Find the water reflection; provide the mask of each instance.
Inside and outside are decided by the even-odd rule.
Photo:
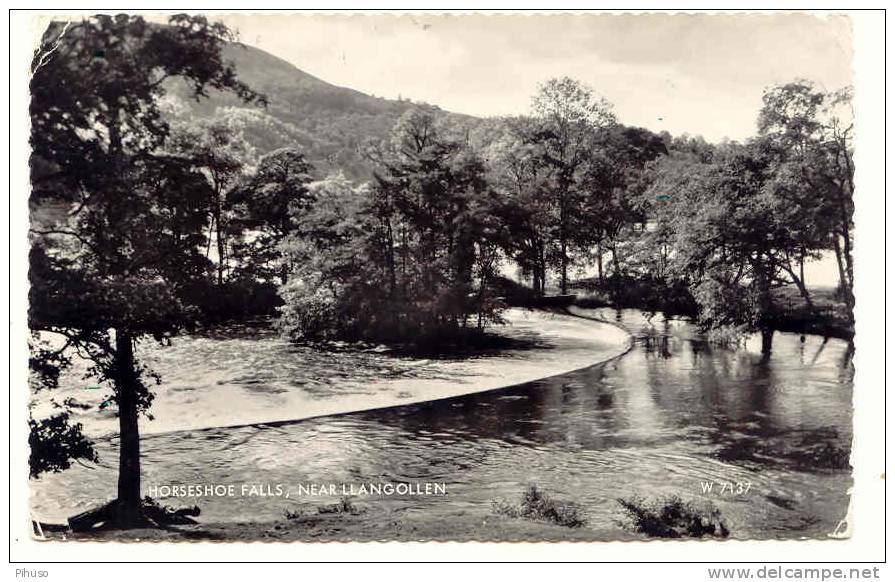
[[[594,539],[614,539],[624,535],[617,525],[619,497],[676,495],[710,500],[720,508],[735,538],[821,536],[833,531],[846,512],[850,482],[847,461],[851,438],[852,347],[840,340],[780,333],[775,337],[773,355],[763,358],[754,345],[744,350],[719,349],[708,344],[685,322],[659,317],[649,320],[637,311],[592,310],[585,315],[620,323],[636,337],[632,352],[606,364],[504,390],[403,407],[281,425],[205,430],[153,436],[145,440],[145,482],[334,482],[423,481],[448,483],[447,498],[368,498],[371,519],[388,519],[414,512],[456,511],[475,517],[489,514],[492,499],[516,498],[527,483],[535,482],[555,495],[581,503],[589,514],[589,531]],[[80,468],[41,481],[34,503],[48,510],[63,489],[78,507],[95,503],[97,491],[111,495],[113,468],[88,471]],[[275,520],[293,504],[328,501],[326,499],[199,499],[205,521]],[[750,482],[750,493],[742,497],[702,492],[702,482]],[[108,442],[100,453],[114,460],[114,442]]]

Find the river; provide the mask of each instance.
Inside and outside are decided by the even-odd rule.
[[[619,498],[657,499],[673,495],[718,507],[734,539],[824,537],[838,529],[848,510],[851,475],[842,462],[851,446],[853,353],[846,341],[785,333],[775,333],[772,355],[763,357],[754,338],[742,350],[713,347],[686,321],[647,316],[636,310],[578,309],[577,314],[613,322],[633,335],[633,349],[608,362],[510,388],[397,407],[309,419],[292,423],[269,423],[227,428],[203,428],[151,434],[143,439],[143,484],[200,483],[285,483],[290,497],[198,498],[203,523],[271,521],[283,518],[284,511],[338,500],[327,496],[308,498],[294,488],[299,483],[444,482],[447,496],[403,496],[360,498],[356,502],[383,524],[404,516],[464,515],[472,521],[491,514],[494,500],[515,501],[531,482],[557,498],[577,502],[588,515],[585,529],[592,540],[631,537],[622,527]],[[303,386],[314,386],[315,378],[302,376],[295,348],[278,341],[257,341],[247,366],[245,346],[229,354],[226,341],[216,345],[212,359],[202,337],[182,340],[179,349],[155,357],[168,369],[177,368],[177,358],[192,358],[189,372],[199,378],[202,361],[212,379],[234,368],[245,385],[260,393],[284,388],[269,384],[282,367]],[[80,466],[33,482],[32,506],[43,515],[78,511],[114,495],[116,439],[99,439],[100,465]],[[223,336],[254,337],[267,331],[221,330]],[[374,375],[408,368],[402,364],[369,371]],[[346,359],[355,369],[367,354]]]

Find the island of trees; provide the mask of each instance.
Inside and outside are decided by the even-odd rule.
[[[174,81],[198,101],[221,91],[263,109],[268,99],[240,80],[220,51],[233,38],[229,30],[200,16],[180,15],[165,26],[152,25],[137,16],[100,16],[50,26],[34,59],[32,82],[30,311],[32,388],[52,389],[74,356],[89,359],[96,380],[111,386],[120,426],[118,499],[105,508],[107,519],[125,527],[152,521],[140,496],[139,415],[150,416],[153,384],[161,380],[137,360],[134,347],[141,341],[167,342],[172,336],[223,319],[274,314],[283,333],[296,341],[363,340],[392,343],[461,343],[481,336],[511,304],[537,305],[540,296],[560,294],[615,305],[689,316],[720,342],[759,332],[768,353],[775,328],[850,334],[853,305],[852,142],[849,89],[829,92],[801,79],[766,90],[753,139],[712,144],[698,137],[668,135],[625,125],[590,87],[570,78],[550,79],[537,88],[529,115],[483,120],[453,116],[422,103],[406,109],[386,139],[367,141],[361,151],[370,168],[370,180],[350,180],[340,173],[320,176],[298,146],[261,152],[226,114],[201,117],[172,113],[163,99]],[[72,459],[95,459],[95,451],[64,408],[52,417],[31,420],[32,476],[68,468]],[[839,269],[839,288],[821,304],[805,279],[805,264],[831,253]],[[505,277],[509,265],[522,274],[517,282]]]

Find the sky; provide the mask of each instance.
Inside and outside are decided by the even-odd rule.
[[[582,81],[613,104],[620,122],[675,134],[701,135],[711,141],[742,140],[754,134],[763,88],[803,77],[831,90],[851,84],[851,26],[847,17],[800,14],[650,15],[441,15],[417,13],[413,15],[341,14],[336,15],[284,14],[215,16],[239,32],[241,41],[265,50],[326,81],[378,96],[429,102],[447,110],[481,116],[526,113],[538,84],[552,77],[569,76]]]

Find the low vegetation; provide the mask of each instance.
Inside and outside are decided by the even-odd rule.
[[[502,500],[492,501],[492,510],[497,514],[515,518],[522,518],[537,521],[543,521],[566,527],[577,528],[586,525],[588,519],[580,506],[572,502],[556,500],[540,489],[535,484],[531,484],[524,492],[518,505]]]
[[[285,510],[283,515],[288,520],[301,519],[313,514],[323,515],[324,514],[351,515],[359,515],[364,513],[364,509],[355,505],[349,497],[344,496],[336,503],[317,506],[314,511],[307,512],[302,508],[295,510]]]
[[[618,523],[624,527],[635,532],[658,538],[709,537],[725,538],[729,536],[729,530],[721,519],[720,510],[710,505],[705,508],[700,508],[675,496],[649,501],[642,498],[618,499],[626,515],[626,519]]]

